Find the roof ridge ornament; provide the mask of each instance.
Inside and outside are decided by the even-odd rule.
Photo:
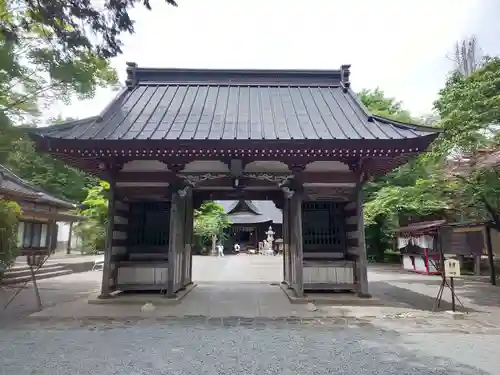
[[[340,74],[341,72],[341,78],[340,82],[344,93],[345,93],[349,90],[350,86],[350,69],[351,65],[349,64],[342,64],[341,67]]]
[[[133,62],[126,62],[127,68],[126,67],[127,78],[125,82],[126,85],[128,89],[130,89],[134,88],[137,84],[137,78],[136,74],[138,67],[137,63]]]

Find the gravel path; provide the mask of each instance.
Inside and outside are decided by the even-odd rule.
[[[394,331],[385,331],[366,324],[345,326],[345,322],[307,324],[294,322],[259,321],[245,320],[236,325],[216,323],[186,318],[168,322],[132,323],[119,326],[111,326],[105,323],[89,326],[39,326],[35,328],[4,329],[0,333],[0,374],[38,374],[42,375],[69,374],[75,375],[88,374],[98,375],[125,374],[260,374],[342,374],[355,375],[426,374],[496,375],[500,372],[500,361],[497,357],[499,336],[493,335],[434,334],[399,334]]]

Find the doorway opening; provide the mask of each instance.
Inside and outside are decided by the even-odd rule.
[[[219,200],[217,201],[205,201],[217,206],[223,213],[221,220],[226,221],[226,225],[216,240],[215,247],[223,246],[223,256],[218,254],[218,251],[213,251],[214,242],[206,237],[204,239],[200,238],[200,233],[195,230],[195,245],[193,260],[193,282],[198,284],[219,282],[244,283],[279,283],[283,281],[283,259],[281,255],[283,214],[281,209],[277,207],[273,201],[257,200]],[[205,218],[198,216],[199,223],[194,223],[197,228]],[[200,209],[203,213],[203,204]]]

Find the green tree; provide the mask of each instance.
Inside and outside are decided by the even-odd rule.
[[[11,149],[11,143],[20,135],[13,126],[34,124],[40,116],[40,106],[49,106],[56,100],[68,103],[75,95],[80,99],[92,97],[97,87],[117,84],[117,75],[110,65],[110,61],[90,48],[83,46],[71,24],[66,23],[64,19],[58,19],[55,14],[44,13],[40,6],[41,2],[0,0],[0,163],[5,161]],[[67,40],[57,33],[62,29],[75,40],[76,45],[67,49]],[[79,28],[79,33],[83,32],[84,28],[83,23]],[[44,17],[50,18],[50,22],[45,22]],[[52,2],[46,1],[47,6]]]
[[[498,133],[500,121],[500,58],[496,57],[491,59],[469,76],[463,76],[455,71],[448,79],[445,86],[439,93],[435,106],[441,118],[441,126],[444,131],[444,135],[438,145],[437,152],[444,154],[451,152],[474,152],[477,148],[491,145],[497,142],[496,136]]]
[[[383,261],[385,250],[391,247],[393,236],[393,231],[398,225],[397,221],[398,215],[404,212],[418,212],[422,214],[428,211],[433,205],[421,207],[417,205],[423,201],[419,198],[425,190],[429,188],[428,178],[434,172],[423,160],[417,159],[364,186],[365,206],[365,229],[366,239],[369,256],[378,261]],[[409,111],[404,109],[402,103],[393,98],[387,97],[381,89],[363,90],[358,94],[360,99],[370,112],[376,115],[408,123],[417,123],[421,121],[412,117]]]
[[[151,10],[150,0],[105,0],[101,1],[77,0],[1,0],[0,19],[0,34],[4,35],[8,42],[17,43],[22,40],[35,29],[45,41],[56,44],[61,55],[69,54],[74,55],[83,52],[106,59],[121,54],[122,41],[120,39],[121,33],[134,33],[134,22],[127,13],[139,3]],[[174,0],[165,0],[169,5],[178,6]]]
[[[393,119],[399,121],[410,123],[417,121],[412,118],[409,112],[403,108],[402,102],[400,102],[393,98],[386,97],[385,93],[379,88],[372,90],[365,89],[358,92],[358,97],[371,113],[380,116]]]
[[[218,240],[224,240],[224,230],[232,224],[228,219],[227,215],[221,205],[211,201],[209,202],[205,202],[199,209],[195,211],[194,234],[200,237],[203,241],[207,240],[211,240],[211,248],[212,254],[216,254],[216,244]]]
[[[63,163],[64,162],[55,159],[48,155],[38,153],[34,148],[33,142],[26,136],[21,135],[11,143],[11,149],[5,164],[16,174],[33,184],[38,186],[47,192],[74,202],[80,202],[84,200],[87,195],[88,189],[99,184],[97,179]],[[55,123],[63,122],[66,120],[56,118]]]
[[[454,204],[455,209],[460,213],[463,219],[484,221],[485,220],[492,221],[497,229],[500,230],[500,171],[496,168],[472,168],[464,173],[454,176],[456,190],[456,194]]]
[[[99,184],[88,189],[88,193],[79,210],[79,214],[85,217],[86,219],[75,224],[75,233],[81,237],[83,242],[83,249],[89,252],[94,252],[105,249],[106,230],[108,219],[108,201],[107,196],[110,187],[108,182],[102,181]]]
[[[17,242],[18,238],[18,225],[21,212],[19,205],[17,203],[0,199],[0,270],[10,267],[18,254],[18,246]]]
[[[456,192],[453,204],[457,212],[461,212],[461,219],[486,219],[493,220],[500,229],[500,202],[498,196],[500,189],[499,171],[492,168],[482,168],[475,164],[479,157],[478,150],[484,147],[498,149],[499,142],[498,133],[500,122],[500,59],[496,57],[484,60],[480,65],[476,65],[466,75],[457,70],[451,74],[435,102],[435,106],[442,120],[441,125],[444,130],[444,134],[436,145],[433,151],[439,156],[455,155],[456,159],[468,160],[468,166],[457,172],[449,173],[448,177],[454,181]]]

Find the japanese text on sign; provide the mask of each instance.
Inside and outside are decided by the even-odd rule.
[[[458,260],[454,259],[448,259],[444,261],[444,266],[445,276],[448,277],[460,277],[460,263]]]

